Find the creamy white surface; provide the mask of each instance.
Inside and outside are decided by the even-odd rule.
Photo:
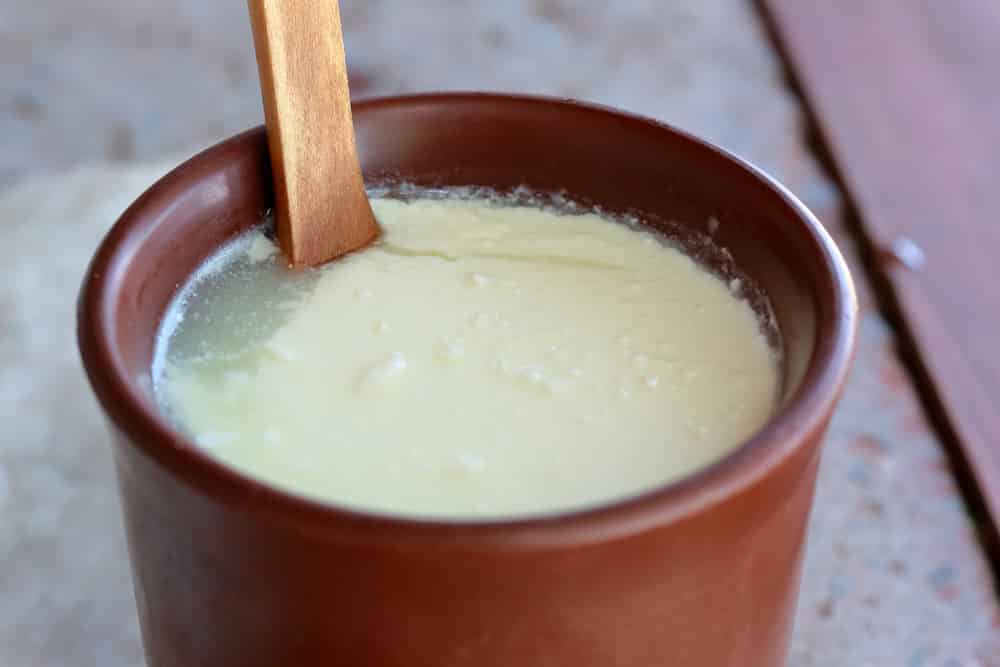
[[[592,215],[565,216],[538,209],[459,200],[421,200],[409,203],[385,199],[372,202],[386,235],[378,245],[301,276],[282,269],[270,242],[261,234],[241,242],[243,273],[218,270],[188,298],[190,304],[170,338],[157,391],[170,412],[214,456],[255,477],[299,493],[353,507],[396,514],[459,517],[536,514],[586,506],[638,493],[696,470],[720,458],[764,423],[774,407],[778,378],[775,357],[750,306],[725,283],[655,237]]]

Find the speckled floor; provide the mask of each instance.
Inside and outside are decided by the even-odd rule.
[[[0,665],[132,667],[142,662],[105,429],[79,370],[73,337],[73,300],[84,266],[100,236],[126,204],[164,169],[198,148],[261,119],[249,32],[243,0],[130,0],[35,0],[0,4],[0,215],[13,253],[0,269],[0,635]],[[738,0],[636,0],[625,2],[531,0],[491,3],[468,0],[342,0],[356,95],[432,89],[502,89],[570,96],[615,105],[681,125],[750,158],[782,179],[819,213],[851,252],[839,218],[840,195],[812,158],[804,142],[801,113],[749,4]],[[893,350],[893,334],[876,312],[860,280],[864,305],[858,362],[828,439],[814,513],[791,661],[795,667],[888,666],[997,667],[1000,663],[1000,611],[988,571],[939,443],[928,428]]]

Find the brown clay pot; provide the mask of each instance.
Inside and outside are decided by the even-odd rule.
[[[361,160],[368,180],[393,177],[420,183],[563,191],[613,211],[631,210],[703,229],[709,215],[721,221],[717,239],[770,297],[784,342],[784,393],[778,415],[737,451],[697,474],[625,502],[550,517],[493,522],[425,521],[371,515],[306,500],[253,481],[205,456],[158,413],[150,392],[150,363],[159,320],[177,287],[220,244],[258,220],[273,198],[263,129],[241,134],[189,160],[150,188],[119,220],[101,246],[86,276],[79,304],[79,343],[89,379],[111,423],[140,621],[150,667],[404,666],[409,667],[648,667],[655,665],[706,667],[776,667],[784,663],[798,585],[801,557],[823,433],[844,381],[854,340],[856,305],[848,269],[830,238],[806,208],[769,177],[717,148],[655,122],[594,107],[534,98],[454,94],[376,100],[356,105],[355,118]]]

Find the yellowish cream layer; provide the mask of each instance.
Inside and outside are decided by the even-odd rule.
[[[250,273],[271,271],[270,287],[246,295],[246,275],[226,281],[224,268],[209,289],[221,315],[212,323],[213,310],[195,313],[201,321],[186,327],[192,308],[170,337],[158,390],[168,410],[212,455],[253,476],[287,490],[351,507],[396,514],[445,517],[493,517],[537,514],[582,507],[628,496],[686,475],[722,457],[764,423],[775,405],[778,377],[775,357],[750,306],[724,283],[654,236],[592,215],[561,215],[537,208],[496,206],[484,201],[375,199],[372,204],[386,234],[379,244],[301,277],[281,269],[272,244],[261,233],[235,251]],[[239,308],[225,305],[227,290],[240,290]]]

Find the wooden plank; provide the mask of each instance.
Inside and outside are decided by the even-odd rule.
[[[893,0],[763,0],[846,188],[856,204],[867,234],[877,249],[889,249],[902,238],[912,240],[925,254],[923,265],[909,270],[900,265],[886,265],[888,277],[942,414],[959,444],[996,530],[1000,525],[1000,355],[996,352],[1000,325],[1000,272],[996,267],[1000,232],[1000,3],[987,1]]]

